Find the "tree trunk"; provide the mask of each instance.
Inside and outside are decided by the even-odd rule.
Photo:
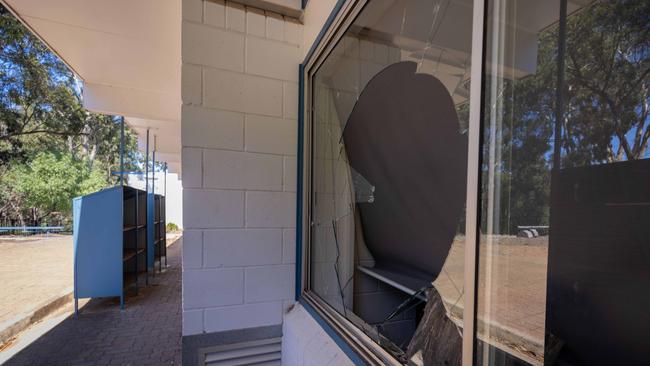
[[[20,224],[20,226],[25,226],[25,222],[24,217],[22,212],[19,207],[18,210],[18,217]]]
[[[410,361],[408,365],[423,365],[427,366],[450,365],[461,365],[462,351],[462,337],[455,323],[450,320],[448,316],[441,297],[435,288],[432,288],[427,296],[427,301],[422,318],[410,343],[407,350],[407,356]]]

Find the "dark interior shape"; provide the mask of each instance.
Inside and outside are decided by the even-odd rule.
[[[646,159],[554,171],[552,177],[551,210],[547,290],[545,365],[647,365],[650,359],[650,345],[648,336],[650,322],[650,159]]]
[[[432,75],[416,73],[417,65],[413,62],[400,62],[387,67],[375,76],[363,90],[346,124],[343,136],[350,165],[374,187],[374,202],[358,203],[365,243],[375,260],[377,268],[418,278],[428,285],[436,279],[444,264],[456,233],[465,202],[467,153],[467,136],[459,131],[459,124],[453,100],[444,85]]]

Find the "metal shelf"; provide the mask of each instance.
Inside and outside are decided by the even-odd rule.
[[[142,253],[145,253],[146,250],[144,249],[135,250],[129,249],[125,249],[123,255],[123,261],[127,261],[133,258]]]

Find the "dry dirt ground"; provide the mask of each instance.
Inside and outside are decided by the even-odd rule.
[[[479,336],[508,349],[527,359],[531,363],[542,360],[544,335],[548,246],[548,237],[528,238],[519,238],[511,236],[494,236],[490,240],[483,235],[480,246],[478,288],[478,320]],[[458,236],[455,240],[442,272],[434,284],[445,300],[454,317],[460,322],[462,317],[464,286],[464,236]]]
[[[71,307],[43,330],[35,335],[22,335],[32,339],[18,350],[22,338],[16,341],[16,344],[4,352],[13,352],[4,365],[11,366],[28,366],[127,365],[179,365],[181,357],[181,264],[182,238],[168,245],[168,266],[154,277],[150,277],[148,286],[144,286],[144,278],[136,295],[132,288],[127,291],[124,310],[120,310],[118,298],[102,298],[85,301],[78,316],[73,315]],[[0,364],[4,361],[0,352]]]
[[[546,291],[547,253],[547,237],[534,238],[496,237],[490,242],[483,236],[480,248],[479,277],[479,295],[478,308],[480,337],[516,351],[521,355],[530,357],[530,361],[539,360],[543,352]],[[0,238],[0,323],[40,303],[58,295],[72,286],[72,236],[52,235],[21,238]],[[435,284],[454,316],[460,321],[463,307],[464,237],[459,235],[455,240],[442,272]],[[490,325],[487,332],[484,324]]]
[[[73,279],[73,248],[71,235],[52,235],[47,236],[9,237],[0,237],[0,324],[40,304],[58,296],[67,291],[72,291]]]
[[[126,291],[125,310],[119,310],[119,298],[85,299],[79,300],[80,312],[78,316],[73,315],[72,301],[54,310],[44,318],[36,322],[0,347],[0,364],[13,365],[107,365],[111,364],[128,365],[180,365],[181,311],[180,307],[181,287],[181,256],[182,240],[179,234],[168,234],[168,266],[149,278],[149,285],[145,287],[144,278],[140,279],[140,291],[136,294],[132,287]],[[31,290],[31,284],[41,278],[29,273],[13,278],[26,285],[20,290],[26,293]],[[25,247],[16,253],[29,256],[49,245],[51,240],[38,239],[41,245],[33,243],[31,252]],[[63,240],[63,248],[73,246],[69,237],[67,243]],[[12,238],[7,240],[13,244],[18,240]],[[15,245],[2,244],[15,250]],[[59,242],[66,238],[59,237]],[[25,242],[34,241],[21,239]],[[46,277],[52,274],[40,275]]]

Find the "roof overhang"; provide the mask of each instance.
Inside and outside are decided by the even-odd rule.
[[[9,9],[38,37],[67,64],[83,83],[83,102],[86,109],[99,113],[125,116],[127,123],[137,131],[141,141],[146,137],[146,129],[150,130],[150,146],[153,147],[153,135],[156,141],[157,160],[167,161],[176,172],[180,172],[181,44],[181,0],[114,0],[110,1],[94,0],[0,0]]]

